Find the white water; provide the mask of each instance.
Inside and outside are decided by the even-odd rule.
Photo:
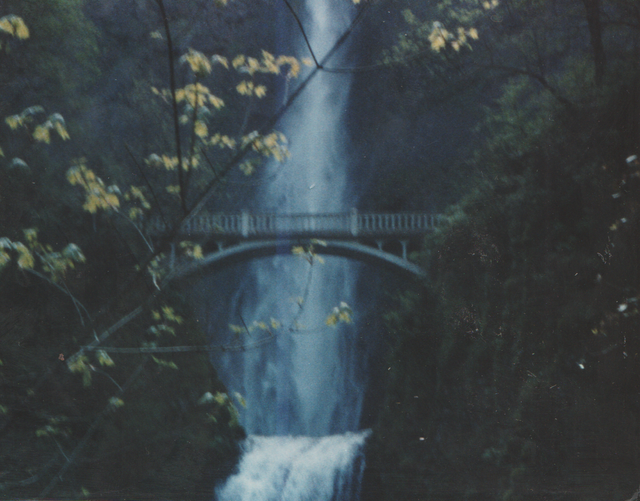
[[[291,245],[283,246],[282,256],[253,262],[234,291],[229,319],[231,323],[277,320],[283,326],[275,332],[277,340],[258,349],[237,353],[224,353],[213,360],[228,388],[241,394],[248,403],[247,410],[241,409],[241,423],[250,434],[321,436],[358,430],[366,380],[366,355],[357,345],[358,332],[355,325],[326,326],[325,320],[333,308],[342,302],[352,305],[359,265],[342,258],[327,258],[324,265],[314,263],[312,267],[303,259],[292,256]],[[350,86],[350,76],[319,72],[277,127],[288,137],[291,157],[284,165],[275,163],[266,167],[273,176],[264,186],[250,210],[265,212],[298,213],[346,212],[354,203],[347,185],[347,167],[344,117]],[[348,26],[353,10],[350,0],[306,0],[306,11],[301,12],[306,31],[317,58],[321,60]],[[300,59],[309,55],[301,36],[292,50]],[[265,333],[255,332],[250,336],[241,334],[248,345]],[[338,54],[330,59],[333,65],[345,64]],[[223,326],[217,324],[209,327],[217,336]],[[302,309],[296,300],[304,296]]]
[[[362,449],[369,432],[362,432],[330,436],[322,438],[298,437],[251,437],[244,443],[244,453],[239,466],[239,473],[228,480],[216,493],[218,501],[349,501],[358,497],[364,465]]]
[[[237,353],[223,353],[213,361],[229,389],[239,393],[247,400],[247,408],[240,410],[241,422],[249,434],[237,473],[215,491],[220,501],[316,500],[357,500],[364,461],[362,449],[369,432],[358,432],[367,375],[367,354],[358,344],[359,333],[354,325],[326,326],[325,321],[332,308],[342,302],[353,303],[359,266],[339,258],[327,258],[324,266],[291,256],[291,247],[284,247],[282,256],[252,263],[235,293],[230,313],[247,322],[276,320],[283,325],[275,333],[275,341],[258,349]],[[292,157],[286,164],[267,166],[275,180],[268,183],[251,210],[291,213],[346,212],[353,205],[348,188],[344,117],[350,86],[350,77],[320,72],[277,127],[288,137]],[[321,60],[348,26],[353,8],[348,0],[306,0],[303,23],[317,58]],[[308,53],[301,37],[297,44],[298,57],[306,57]],[[332,57],[331,65],[345,64],[340,57]],[[244,337],[248,345],[261,335],[255,331],[252,338]],[[304,296],[302,308],[297,300]]]

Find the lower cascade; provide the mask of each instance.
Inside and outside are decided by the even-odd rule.
[[[350,432],[339,435],[332,435],[324,437],[282,437],[248,436],[243,445],[244,452],[238,468],[238,473],[230,477],[223,485],[216,489],[216,498],[220,501],[313,501],[353,501],[358,499],[360,492],[360,485],[364,468],[364,444],[371,431],[367,430],[356,433]]]

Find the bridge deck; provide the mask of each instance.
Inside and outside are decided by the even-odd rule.
[[[405,237],[418,236],[433,230],[438,224],[441,216],[428,213],[360,213],[353,210],[347,213],[305,214],[271,214],[265,213],[215,214],[201,215],[190,219],[182,227],[180,233],[192,237],[226,238],[233,237],[246,239],[277,238],[334,238],[343,239]],[[150,236],[162,236],[169,230],[161,219],[154,219],[147,228]]]

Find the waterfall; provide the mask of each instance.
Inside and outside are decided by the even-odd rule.
[[[342,258],[326,258],[324,265],[314,258],[313,264],[292,255],[291,246],[284,246],[282,254],[274,258],[256,260],[236,274],[228,274],[228,287],[234,289],[231,305],[211,304],[201,314],[214,338],[219,339],[221,317],[238,324],[238,316],[245,325],[258,322],[277,327],[274,341],[254,350],[216,355],[212,360],[229,390],[242,394],[247,403],[246,409],[239,409],[241,422],[249,434],[237,473],[215,491],[220,500],[345,500],[357,499],[364,460],[362,451],[368,432],[358,432],[367,378],[367,355],[355,323],[329,326],[324,322],[335,305],[353,302],[359,266]],[[347,212],[354,204],[347,183],[347,167],[344,123],[350,83],[350,76],[319,72],[277,127],[288,137],[292,157],[284,164],[267,165],[269,179],[250,210],[279,213],[314,213]],[[300,13],[308,38],[317,58],[321,60],[348,26],[354,11],[350,0],[306,0]],[[221,280],[217,277],[203,280],[197,294],[209,298]],[[296,43],[297,57],[306,57],[308,52],[301,35]],[[261,333],[255,330],[253,334],[238,332],[249,345]],[[337,66],[344,63],[337,53],[330,62]]]
[[[360,483],[364,468],[363,445],[369,432],[351,433],[320,438],[300,437],[250,437],[244,444],[244,452],[239,468],[239,473],[228,480],[216,493],[218,501],[330,501],[348,501],[359,497]]]

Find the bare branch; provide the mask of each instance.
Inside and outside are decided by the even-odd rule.
[[[541,75],[529,70],[514,67],[495,64],[488,65],[481,65],[480,67],[491,70],[502,71],[516,75],[526,76],[537,81],[562,104],[570,109],[574,109],[574,104],[569,100],[560,94],[560,92],[554,87]]]
[[[317,68],[322,69],[323,67],[318,61],[312,48],[303,26],[297,14],[291,5],[288,0],[283,0],[289,10],[292,14],[294,18],[300,29],[302,35],[308,48]]]
[[[156,195],[155,191],[152,186],[143,170],[137,161],[130,147],[127,143],[124,143],[125,149],[126,149],[134,164],[137,168],[140,174],[143,178],[153,197],[162,219],[165,225],[168,226],[168,224],[163,212],[162,207]]]
[[[0,491],[2,491],[18,487],[23,487],[34,484],[41,480],[44,475],[58,460],[60,453],[56,452],[52,458],[46,463],[38,473],[26,479],[19,481],[7,482],[0,484]]]
[[[100,413],[93,422],[79,443],[67,459],[62,467],[40,494],[40,498],[48,495],[62,478],[62,477],[75,461],[79,454],[86,445],[91,436],[102,423],[102,422],[112,410],[112,405],[108,404]],[[126,391],[142,372],[147,360],[144,360],[138,367],[120,390],[113,397],[118,398],[123,395]]]
[[[156,0],[158,5],[163,22],[167,39],[167,45],[169,69],[173,116],[175,140],[178,165],[178,177],[180,192],[181,205],[183,214],[187,214],[186,200],[184,194],[184,178],[182,170],[182,160],[181,145],[179,123],[179,113],[176,98],[176,85],[174,61],[173,46],[168,18],[165,9],[163,0]]]
[[[89,321],[91,321],[91,317],[88,311],[84,305],[72,294],[64,282],[64,288],[46,276],[32,269],[27,268],[24,270],[45,281],[51,285],[58,289],[66,295],[70,297],[77,311],[80,318],[81,323],[84,327],[84,320],[80,309],[81,307]]]
[[[82,349],[86,351],[94,351],[101,350],[109,353],[132,354],[174,353],[201,352],[233,352],[244,351],[257,348],[265,345],[276,339],[276,335],[270,331],[266,331],[270,334],[265,337],[250,343],[237,344],[215,345],[185,346],[161,347],[108,347],[86,346]]]

